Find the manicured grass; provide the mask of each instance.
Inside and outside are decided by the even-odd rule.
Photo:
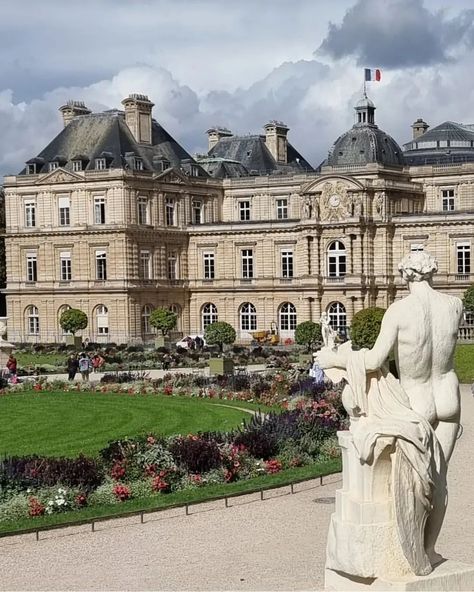
[[[164,509],[171,506],[208,501],[228,495],[250,492],[262,489],[286,485],[298,481],[314,478],[321,475],[335,473],[341,470],[341,459],[332,459],[326,461],[298,468],[288,469],[277,474],[260,476],[256,478],[232,483],[206,486],[192,490],[182,491],[170,494],[158,494],[152,497],[127,501],[115,505],[87,507],[79,511],[72,511],[59,514],[47,515],[31,519],[24,519],[9,523],[0,523],[0,533],[18,533],[23,530],[39,528],[76,522],[85,522],[100,518],[117,516],[130,512],[150,511],[154,509]]]
[[[455,353],[455,369],[460,382],[468,384],[474,382],[474,344],[464,344],[460,345],[457,345]]]
[[[69,392],[34,392],[5,394],[0,397],[0,456],[36,454],[40,455],[73,457],[81,453],[93,456],[111,440],[150,432],[167,435],[195,433],[199,431],[227,431],[238,426],[249,414],[231,407],[240,403],[155,395],[135,395],[104,393]],[[242,407],[252,407],[249,403]]]
[[[40,366],[46,364],[57,366],[64,366],[63,372],[66,372],[66,363],[68,355],[66,353],[62,354],[54,353],[15,353],[19,367],[34,366]]]

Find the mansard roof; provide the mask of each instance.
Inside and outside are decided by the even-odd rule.
[[[309,171],[313,171],[312,167],[288,141],[287,146],[287,164],[277,162],[266,145],[264,135],[247,135],[245,136],[239,136],[223,137],[219,141],[208,153],[209,158],[218,158],[224,161],[231,161],[240,163],[241,167],[237,169],[229,167],[225,176],[242,176],[242,172],[246,170],[248,175],[268,175],[278,173],[289,173]],[[219,171],[222,173],[222,166]]]
[[[29,161],[37,164],[37,173],[48,172],[50,162],[57,160],[59,154],[65,162],[62,166],[67,170],[73,170],[72,160],[82,160],[84,170],[94,170],[96,158],[107,158],[109,168],[133,168],[130,158],[141,158],[144,171],[161,172],[163,168],[162,161],[168,161],[171,166],[179,167],[188,172],[192,164],[198,165],[191,156],[156,120],[152,119],[152,144],[148,145],[136,142],[125,121],[124,112],[115,109],[99,113],[77,116],[33,159]],[[207,173],[199,166],[197,175],[207,177]],[[24,169],[20,174],[26,174]]]
[[[455,162],[470,162],[474,161],[474,124],[462,124],[451,121],[446,121],[430,129],[420,136],[404,144],[404,156],[407,164],[412,165],[435,164],[447,164]]]

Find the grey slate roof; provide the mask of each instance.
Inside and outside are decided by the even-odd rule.
[[[219,142],[209,151],[208,157],[222,159],[222,161],[230,161],[240,163],[241,167],[237,168],[228,166],[221,167],[217,172],[226,176],[241,176],[245,169],[247,175],[268,175],[277,173],[313,171],[312,167],[290,143],[287,144],[287,164],[278,163],[270,152],[265,143],[265,136],[259,135],[249,135],[247,136],[234,136],[221,138]]]
[[[337,139],[329,153],[327,161],[322,164],[330,166],[351,165],[365,165],[371,163],[378,163],[387,166],[394,166],[399,167],[404,165],[404,160],[402,150],[394,139],[379,128],[376,124],[360,123],[356,123],[351,129],[343,134]]]
[[[102,113],[77,116],[65,127],[39,155],[27,162],[37,162],[37,173],[48,172],[50,162],[60,156],[65,164],[59,165],[72,172],[72,160],[83,160],[83,170],[95,170],[95,158],[106,158],[109,168],[133,168],[132,158],[142,158],[143,170],[161,172],[162,168],[159,159],[165,159],[173,167],[179,167],[188,173],[192,165],[197,165],[188,152],[156,121],[152,119],[152,145],[138,144],[125,122],[124,112],[117,110],[110,110]],[[199,176],[209,176],[202,168],[198,166]],[[24,169],[20,174],[26,174]]]
[[[437,164],[443,164],[474,161],[474,126],[471,124],[461,124],[450,121],[446,121],[428,130],[422,135],[404,144],[404,153],[405,161],[410,165]]]

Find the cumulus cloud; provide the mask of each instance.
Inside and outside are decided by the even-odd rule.
[[[350,56],[354,57],[359,65],[393,68],[424,66],[446,62],[463,43],[469,43],[474,33],[474,10],[463,10],[453,17],[449,19],[443,11],[432,12],[425,7],[422,0],[358,0],[355,5],[348,9],[340,24],[330,23],[328,33],[316,53],[327,55],[334,59],[338,59]]]

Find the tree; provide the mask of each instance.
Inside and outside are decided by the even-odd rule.
[[[77,331],[85,329],[88,325],[88,318],[86,314],[79,309],[70,308],[66,310],[61,314],[59,322],[64,331],[72,333],[74,336]]]
[[[312,321],[306,321],[297,325],[295,331],[295,340],[297,344],[306,346],[309,354],[313,351],[317,344],[321,342],[322,337],[321,330],[321,325]]]
[[[173,312],[166,308],[161,307],[154,309],[150,315],[150,324],[155,328],[161,331],[162,335],[167,335],[170,331],[176,327],[177,321],[177,314]]]
[[[469,313],[474,314],[474,284],[473,284],[465,291],[463,299],[463,303],[465,311]]]
[[[353,317],[350,329],[351,340],[353,345],[358,348],[372,348],[379,334],[383,316],[385,313],[385,309],[377,307],[372,307],[357,312]]]
[[[225,322],[215,322],[210,324],[205,328],[204,339],[208,345],[218,345],[221,355],[223,352],[223,344],[233,344],[236,338],[236,333],[233,327],[229,324]]]

